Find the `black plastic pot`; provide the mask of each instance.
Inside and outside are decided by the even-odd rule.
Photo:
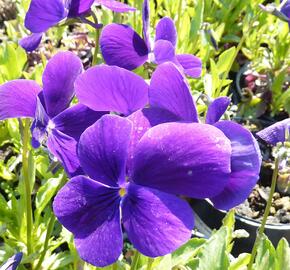
[[[235,229],[242,229],[246,230],[249,234],[249,238],[244,238],[236,239],[235,244],[233,250],[233,255],[237,255],[243,252],[251,252],[256,237],[256,233],[261,223],[252,219],[244,217],[238,214],[235,215],[236,221]],[[191,202],[192,207],[195,212],[199,217],[209,228],[214,229],[218,229],[222,224],[222,220],[225,216],[227,212],[218,210],[211,205],[207,200],[195,200]],[[290,224],[274,224],[270,225],[265,225],[265,233],[272,242],[275,247],[283,236],[290,242]]]

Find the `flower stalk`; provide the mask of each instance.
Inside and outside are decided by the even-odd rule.
[[[35,270],[37,270],[41,269],[41,266],[45,257],[46,252],[47,252],[49,240],[53,230],[54,226],[56,220],[54,215],[52,215],[49,222],[46,234],[43,250],[41,254],[40,258],[35,268]]]
[[[100,29],[98,29],[100,28],[96,29],[95,36],[95,48],[93,56],[92,65],[93,66],[95,66],[97,63],[97,59],[99,51],[99,45],[100,33]],[[97,26],[98,24],[98,20],[96,15],[93,11],[91,14],[94,20],[94,22]]]
[[[251,270],[253,266],[254,260],[256,256],[257,251],[260,240],[261,239],[265,229],[266,222],[270,212],[270,208],[272,203],[273,195],[275,190],[277,179],[279,168],[279,157],[278,155],[275,159],[275,166],[274,171],[272,176],[271,187],[269,197],[266,206],[261,225],[258,230],[257,236],[252,250],[251,259],[248,266],[248,270]]]
[[[32,229],[33,219],[32,221],[31,191],[29,175],[31,175],[29,172],[29,142],[30,134],[29,136],[30,128],[30,119],[25,119],[24,122],[23,142],[22,163],[22,169],[25,188],[26,210],[26,223],[27,228],[26,235],[27,253],[28,255],[32,253],[32,245],[31,241]]]

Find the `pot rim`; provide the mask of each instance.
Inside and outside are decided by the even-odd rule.
[[[241,222],[242,222],[247,224],[258,228],[261,224],[261,222],[245,216],[243,216],[235,212],[235,218]],[[290,230],[290,224],[285,224],[279,223],[281,224],[266,224],[265,227],[266,229],[279,230]],[[212,207],[218,211],[224,214],[226,214],[228,211],[218,209],[214,207],[212,203],[209,199],[205,199],[204,201],[205,201]]]

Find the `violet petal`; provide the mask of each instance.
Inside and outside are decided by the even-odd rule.
[[[125,12],[134,11],[137,9],[135,8],[130,6],[124,3],[118,1],[112,0],[95,0],[95,3],[100,4],[105,7],[115,12],[119,12],[120,13]]]
[[[45,141],[46,137],[46,129],[49,122],[49,118],[41,101],[40,97],[43,92],[42,91],[37,99],[37,103],[35,115],[35,119],[31,127],[32,139],[32,145],[35,149],[36,148],[40,147],[41,143]]]
[[[214,124],[220,120],[220,119],[226,111],[231,101],[232,100],[228,97],[225,96],[217,98],[210,103],[206,116],[206,123],[209,124]]]
[[[134,156],[135,149],[143,135],[152,127],[162,123],[180,121],[180,119],[174,115],[167,111],[162,109],[156,108],[144,108],[133,113],[127,118],[132,122],[133,126],[132,129],[132,133],[130,141],[128,158],[127,163],[127,168],[130,174],[132,167],[132,163]]]
[[[228,182],[230,171],[231,145],[227,137],[217,128],[210,125],[195,123],[165,123],[156,126],[150,129],[144,134],[136,148],[134,155],[132,176],[132,180],[136,183],[141,185],[158,189],[162,191],[179,195],[186,195],[190,197],[199,198],[213,197],[222,191]]]
[[[190,92],[190,88],[186,79],[183,75],[173,63],[167,62],[157,67],[155,71],[152,76],[149,91],[149,102],[152,107],[162,108],[170,112],[178,117],[184,121],[194,122],[198,122],[198,116],[196,108]]]
[[[121,253],[123,245],[120,218],[120,212],[119,208],[120,200],[117,189],[110,188],[88,178],[82,176],[78,176],[73,178],[59,191],[54,200],[53,205],[54,212],[59,221],[70,231],[74,234],[76,248],[81,258],[85,261],[96,266],[101,267],[111,264],[117,260]]]
[[[65,170],[70,177],[83,174],[77,154],[77,141],[73,138],[55,129],[52,129],[49,133],[47,142],[47,146],[49,150],[62,164],[65,169]]]
[[[68,5],[69,11],[68,17],[76,17],[80,15],[89,11],[94,2],[94,0],[71,0],[69,6]]]
[[[105,61],[108,65],[114,65],[125,68],[125,69],[132,70],[144,64],[148,58],[148,48],[146,44],[142,38],[130,27],[126,25],[118,24],[113,23],[106,26],[102,31],[100,39],[100,45],[102,54]]]
[[[113,111],[127,115],[145,106],[148,102],[148,89],[149,87],[143,78],[125,69],[113,66],[100,65],[102,66],[93,67],[88,70],[81,75],[80,75],[75,84],[76,90],[76,95],[81,103],[96,111]]]
[[[62,20],[67,16],[68,12],[64,5],[64,0],[32,0],[25,18],[25,27],[33,33],[39,33],[44,32]]]
[[[146,44],[149,51],[151,50],[150,39],[150,4],[149,0],[145,0],[143,1],[142,10],[142,24],[143,28],[142,29],[143,34],[143,38]]]
[[[190,239],[192,230],[194,225],[194,219],[193,212],[188,203],[173,195],[162,192],[155,189],[147,188],[134,184],[130,184],[128,188],[128,193],[123,202],[122,208],[123,218],[122,216],[124,227],[130,240],[136,249],[146,256],[153,257],[162,256],[172,252]]]
[[[274,145],[275,145],[280,142],[285,142],[286,139],[285,134],[286,136],[286,131],[288,128],[288,132],[290,135],[290,118],[280,121],[262,130],[256,134],[257,136],[269,144]]]
[[[185,74],[191,77],[196,78],[200,77],[201,76],[202,68],[202,64],[201,59],[193,55],[189,54],[180,54],[175,56],[179,64],[183,67]]]
[[[87,128],[93,124],[107,112],[97,112],[90,109],[84,105],[78,104],[69,108],[62,112],[52,119],[53,123],[55,124],[55,128],[78,141],[81,135]]]
[[[173,47],[175,48],[177,41],[177,34],[176,30],[175,25],[172,19],[168,17],[163,17],[158,23],[156,27],[156,32],[155,41],[160,40],[166,40],[172,43]]]
[[[171,42],[170,42],[166,40],[157,40],[159,41],[155,42],[153,53],[154,53],[154,59],[155,63],[159,65],[165,62],[171,61],[172,62],[176,64],[178,64],[177,60],[175,56],[175,49]]]
[[[64,110],[68,107],[74,95],[74,83],[77,77],[82,71],[82,63],[80,59],[74,54],[68,51],[66,52],[61,52],[57,53],[54,57],[50,59],[44,71],[42,79],[43,83],[43,90],[47,113],[51,117],[55,116]]]
[[[42,39],[43,33],[34,33],[36,34],[32,34],[23,38],[19,41],[19,45],[28,52],[31,52],[35,50],[39,45]]]
[[[258,144],[250,132],[240,125],[230,121],[220,121],[215,124],[216,127],[223,131],[226,136],[230,139],[232,151],[231,158],[231,172],[229,181],[224,190],[219,194],[211,199],[215,207],[220,209],[227,210],[238,205],[244,201],[249,195],[259,178],[259,175],[261,163],[261,156]]]
[[[131,122],[125,118],[114,115],[104,115],[103,117],[90,127],[81,135],[78,147],[78,154],[81,165],[86,174],[90,176],[93,179],[109,186],[117,186],[125,182],[125,171],[128,148],[132,127]]]
[[[36,109],[37,97],[38,94],[41,90],[40,86],[34,81],[28,80],[18,79],[20,80],[16,80],[10,81],[0,86],[0,101],[1,99],[0,108],[0,120],[3,120],[9,118],[25,117],[29,117],[34,118]]]

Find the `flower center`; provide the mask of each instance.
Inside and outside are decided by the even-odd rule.
[[[49,121],[46,128],[47,132],[50,134],[53,129],[55,128],[55,123],[54,125],[53,121],[49,120]]]
[[[124,197],[126,194],[127,193],[125,188],[121,188],[119,191],[119,193],[120,197]]]

